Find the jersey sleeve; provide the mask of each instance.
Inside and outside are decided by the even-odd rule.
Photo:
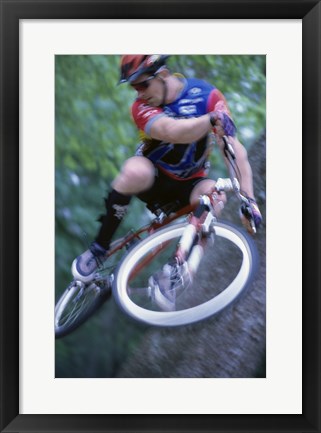
[[[207,112],[215,111],[220,113],[222,125],[225,134],[229,136],[235,137],[237,129],[232,118],[228,107],[227,102],[223,94],[219,90],[215,88],[211,92],[208,98],[207,105]],[[214,133],[216,133],[216,129],[213,127]]]
[[[132,116],[135,123],[138,129],[145,132],[149,134],[150,127],[151,123],[159,117],[165,115],[161,107],[152,107],[141,100],[136,100],[132,107]]]
[[[207,103],[207,112],[216,111],[218,111],[226,114],[231,117],[227,102],[224,96],[217,88],[213,89],[209,95]]]

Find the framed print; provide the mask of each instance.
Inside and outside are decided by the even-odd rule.
[[[320,244],[319,224],[320,170],[320,1],[242,2],[171,2],[165,6],[162,2],[29,1],[1,0],[1,284],[1,431],[165,432],[272,431],[320,431],[320,287],[319,274]],[[55,285],[59,263],[69,261],[63,253],[72,249],[73,237],[59,237],[70,214],[68,203],[76,202],[71,213],[81,220],[85,209],[101,198],[99,177],[107,177],[125,157],[133,141],[126,91],[116,85],[120,55],[156,51],[171,56],[173,65],[191,74],[210,75],[224,87],[223,70],[228,83],[224,89],[238,115],[240,136],[249,140],[258,120],[267,130],[260,143],[266,142],[266,162],[260,162],[261,172],[253,171],[262,184],[257,201],[262,210],[264,230],[256,236],[264,261],[261,290],[249,296],[257,302],[250,309],[233,307],[230,321],[211,320],[156,332],[152,326],[135,322],[116,308],[105,313],[101,330],[92,321],[83,325],[90,338],[70,337],[55,343],[54,327]],[[91,158],[89,142],[101,147],[100,159],[104,159],[107,145],[109,166]],[[70,222],[68,229],[78,239],[82,237],[83,223]],[[116,344],[125,349],[109,357],[99,355]],[[86,204],[70,185],[86,187]],[[85,167],[89,183],[84,183],[75,166]],[[133,81],[138,91],[151,85]],[[244,109],[253,114],[241,123]],[[234,91],[233,80],[243,89],[240,93]],[[133,364],[123,362],[129,355],[137,361]],[[195,349],[193,360],[187,356],[192,345]],[[114,123],[103,121],[107,111]],[[241,351],[251,354],[248,359],[238,356]],[[134,341],[139,341],[140,353],[135,352]],[[74,335],[85,335],[80,327]],[[247,321],[239,320],[240,315],[247,315]],[[266,248],[266,287],[265,282],[265,244]],[[101,120],[95,123],[92,112]],[[122,332],[113,332],[114,325]]]

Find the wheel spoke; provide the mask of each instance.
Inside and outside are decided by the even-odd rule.
[[[98,291],[95,283],[90,286],[85,286],[75,283],[65,291],[57,304],[55,311],[55,328],[56,336],[61,336],[66,335],[81,324],[94,313],[107,298],[106,296],[102,296],[101,288]]]
[[[72,324],[76,320],[79,315],[85,311],[86,307],[87,295],[89,294],[83,293],[81,297],[79,299],[78,294],[75,300],[73,302],[74,305],[72,309],[66,316],[67,316],[64,324],[69,323],[67,324]]]

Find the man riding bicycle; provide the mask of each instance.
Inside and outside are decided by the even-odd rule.
[[[186,78],[179,74],[172,74],[168,69],[166,63],[168,56],[162,55],[126,55],[121,57],[121,72],[120,83],[129,83],[137,92],[137,97],[132,106],[132,116],[140,134],[141,140],[135,155],[125,162],[119,174],[113,182],[112,187],[105,201],[106,213],[100,217],[101,226],[94,241],[89,249],[75,259],[72,265],[73,278],[86,282],[91,281],[107,251],[113,236],[125,215],[132,197],[136,196],[150,206],[156,203],[160,205],[178,201],[181,207],[197,201],[200,195],[210,192],[216,183],[207,177],[209,156],[214,136],[222,152],[225,162],[223,135],[227,136],[233,147],[240,173],[242,191],[250,200],[251,209],[256,227],[260,225],[262,218],[254,197],[252,172],[245,149],[236,136],[236,129],[224,96],[216,87],[202,80]],[[246,225],[247,219],[241,214],[242,221]]]

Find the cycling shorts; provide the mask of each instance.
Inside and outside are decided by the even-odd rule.
[[[182,207],[187,206],[190,202],[190,195],[195,186],[200,182],[209,178],[205,177],[198,177],[186,180],[176,180],[168,176],[159,170],[158,169],[153,186],[148,190],[137,195],[138,198],[147,204],[147,206],[155,206],[155,204],[160,206],[177,201]]]

